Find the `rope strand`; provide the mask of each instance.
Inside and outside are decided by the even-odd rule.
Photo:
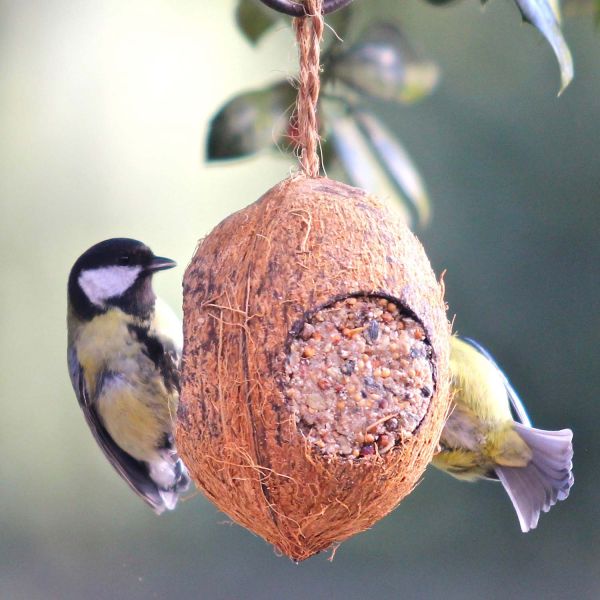
[[[320,140],[317,113],[317,106],[320,88],[320,47],[323,34],[324,24],[322,12],[322,0],[304,0],[304,5],[306,16],[293,19],[299,52],[300,71],[299,78],[299,85],[296,103],[296,109],[298,133],[299,158],[302,169],[308,177],[319,177],[320,160],[318,151]]]

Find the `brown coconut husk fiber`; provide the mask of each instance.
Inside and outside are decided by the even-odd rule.
[[[365,192],[335,181],[298,176],[279,183],[256,202],[227,218],[201,241],[184,277],[184,347],[182,391],[176,436],[178,449],[195,482],[226,515],[274,544],[283,554],[300,561],[369,527],[392,510],[414,488],[435,450],[449,405],[448,353],[450,328],[446,316],[442,287],[436,280],[422,246],[396,213]],[[385,454],[353,459],[321,456],[304,438],[283,392],[286,361],[293,333],[308,314],[340,298],[360,294],[388,297],[409,311],[421,322],[431,346],[436,385],[427,410],[414,434]]]

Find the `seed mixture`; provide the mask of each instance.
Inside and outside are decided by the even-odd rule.
[[[353,458],[386,453],[400,441],[410,437],[426,413],[434,388],[431,347],[420,324],[401,310],[398,305],[382,297],[362,296],[346,298],[318,311],[306,322],[296,338],[292,341],[286,367],[287,383],[284,392],[295,415],[297,424],[310,443],[324,455]]]

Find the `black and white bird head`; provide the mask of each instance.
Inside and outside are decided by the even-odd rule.
[[[152,288],[152,275],[158,271],[172,268],[176,265],[175,261],[167,258],[155,256],[149,247],[139,241],[127,238],[112,238],[94,245],[78,258],[71,270],[68,283],[68,293],[70,304],[75,312],[80,318],[89,319],[112,308],[119,308],[125,312],[146,319],[152,312],[156,297]]]

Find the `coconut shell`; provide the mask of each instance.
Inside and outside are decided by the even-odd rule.
[[[449,405],[449,329],[441,285],[437,282],[422,246],[397,213],[363,191],[326,178],[310,179],[300,176],[279,183],[256,202],[225,219],[200,243],[184,277],[184,350],[181,399],[176,432],[177,447],[196,484],[226,515],[264,538],[293,560],[302,560],[368,528],[392,510],[414,488],[434,453]],[[392,298],[419,319],[431,344],[435,385],[426,414],[411,437],[382,456],[361,457],[353,460],[322,456],[307,443],[281,389],[291,334],[308,314],[340,298],[360,293]]]

